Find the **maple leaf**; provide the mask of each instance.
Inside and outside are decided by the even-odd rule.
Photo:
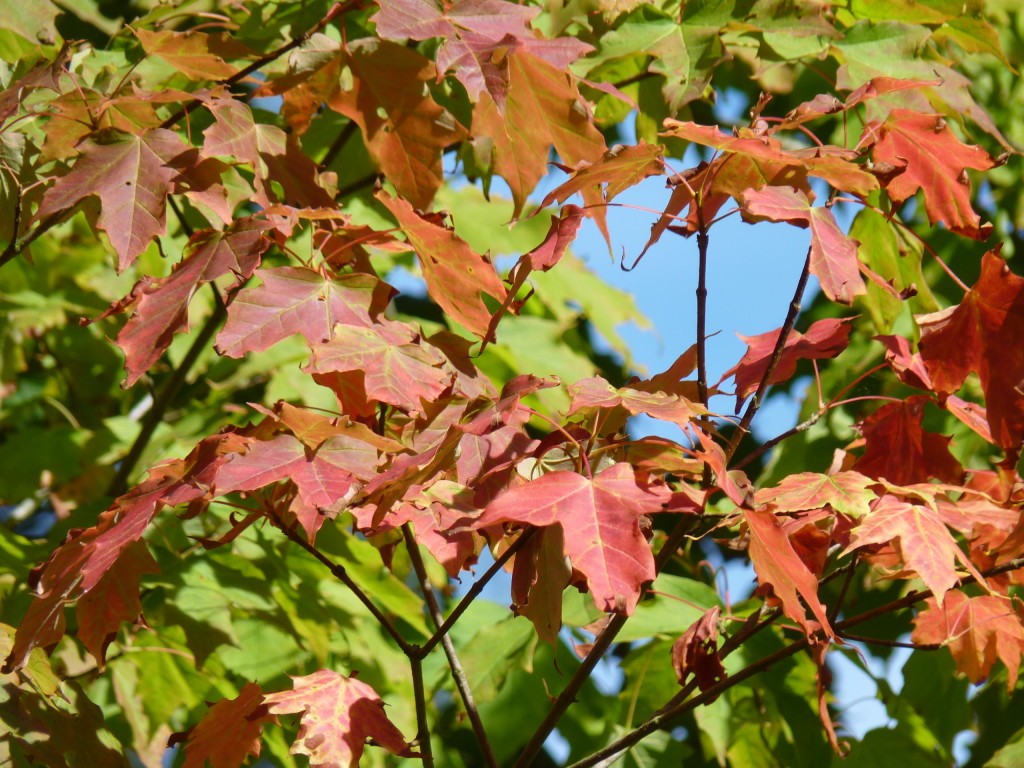
[[[384,713],[384,704],[372,687],[352,677],[346,677],[327,668],[306,676],[293,677],[293,690],[263,695],[263,701],[270,714],[301,713],[299,733],[289,752],[308,756],[311,768],[345,768],[358,765],[367,738],[395,755],[415,757],[401,733]]]
[[[503,113],[488,95],[483,95],[474,113],[471,131],[474,137],[487,137],[494,143],[490,166],[510,187],[513,199],[513,217],[518,217],[529,194],[546,172],[549,150],[553,146],[564,164],[574,167],[583,162],[596,162],[606,150],[604,139],[594,125],[589,111],[569,73],[519,48],[510,48],[508,53],[509,85],[506,107]]]
[[[758,190],[749,190],[742,195],[741,208],[744,219],[751,223],[759,221],[784,221],[811,230],[810,272],[817,277],[825,294],[833,301],[849,305],[855,296],[864,294],[867,290],[860,276],[856,242],[842,232],[828,207],[812,207],[805,193],[791,187],[768,186]]]
[[[152,31],[138,28],[135,33],[148,55],[157,56],[170,64],[178,71],[194,80],[224,80],[234,75],[240,70],[237,66],[228,63],[225,59],[249,58],[255,55],[248,47],[231,38],[220,35],[211,35],[195,31],[178,32],[170,30]]]
[[[985,393],[987,417],[995,443],[1009,451],[1017,451],[1024,436],[1024,398],[1019,385],[1024,378],[1024,351],[1019,342],[1024,332],[1024,279],[1012,273],[996,249],[985,254],[982,260],[981,275],[959,305],[931,314],[918,316],[916,320],[921,329],[920,354],[936,392],[952,394],[960,388],[971,371],[978,375]]]
[[[259,757],[262,745],[261,738],[264,725],[269,722],[276,722],[277,718],[268,712],[264,703],[264,696],[258,684],[250,682],[246,684],[236,698],[217,701],[197,724],[187,731],[173,734],[168,742],[168,747],[181,743],[185,754],[183,768],[237,768],[250,757]]]
[[[361,128],[367,149],[400,194],[419,208],[428,207],[442,181],[441,154],[446,148],[464,140],[469,134],[452,114],[433,100],[425,84],[435,79],[435,69],[432,62],[414,50],[394,43],[371,39],[363,39],[351,43],[342,53],[342,64],[351,74],[352,88],[335,90],[325,101],[329,107],[351,119]]]
[[[902,485],[934,479],[950,483],[959,483],[965,470],[949,451],[950,437],[925,431],[922,425],[925,405],[930,401],[928,397],[917,395],[898,402],[885,404],[861,423],[861,431],[866,442],[865,452],[854,467],[861,473]]]
[[[860,519],[852,531],[849,546],[844,550],[844,555],[858,548],[874,544],[894,544],[898,541],[898,550],[905,566],[917,573],[941,604],[944,596],[959,580],[955,565],[958,561],[980,582],[985,582],[974,566],[958,546],[939,513],[931,507],[904,501],[891,494],[885,494],[874,504],[870,513]]]
[[[125,354],[126,386],[132,386],[160,357],[170,344],[175,334],[187,328],[189,302],[200,285],[232,272],[239,283],[251,276],[271,242],[264,234],[268,224],[251,218],[240,219],[231,229],[223,231],[203,230],[194,234],[189,240],[185,256],[168,277],[157,280],[145,278],[136,285],[128,299],[135,307],[135,312],[119,333],[117,342]],[[101,317],[124,308],[123,300],[104,313]]]
[[[298,146],[295,140],[276,126],[257,123],[249,106],[235,99],[224,97],[207,98],[205,104],[216,120],[204,132],[203,156],[220,156],[249,165],[254,171],[257,191],[254,201],[266,209],[279,199],[270,182],[277,182],[283,192],[285,201],[296,206],[314,208],[334,208],[334,198],[321,184],[322,179],[315,164]]]
[[[826,359],[835,357],[843,351],[848,344],[851,318],[838,319],[830,318],[813,323],[806,333],[791,331],[786,341],[779,361],[768,380],[768,384],[786,381],[794,375],[797,361],[803,359]],[[744,400],[756,390],[769,364],[782,329],[781,328],[751,337],[739,336],[749,347],[739,362],[723,374],[721,381],[731,376],[735,377],[737,400],[736,409],[738,413]]]
[[[755,502],[758,506],[771,505],[776,512],[785,513],[818,509],[828,505],[837,512],[853,518],[858,518],[868,513],[870,504],[877,496],[869,488],[874,482],[871,478],[854,471],[842,471],[832,474],[805,472],[787,476],[775,487],[758,489],[755,495]]]
[[[719,606],[713,606],[688,628],[686,632],[674,642],[672,650],[673,665],[679,684],[683,685],[690,674],[694,674],[700,691],[705,691],[725,679],[727,675],[718,653],[717,642],[719,633],[718,624],[721,610]]]
[[[749,554],[760,584],[770,584],[775,594],[781,601],[784,613],[800,625],[809,636],[820,628],[831,637],[833,632],[824,607],[819,598],[817,581],[795,550],[774,513],[764,509],[748,509],[743,512],[750,534]],[[810,609],[818,622],[809,621],[804,604]]]
[[[441,9],[434,0],[380,0],[380,11],[371,18],[377,25],[377,32],[382,38],[400,42],[407,39],[422,40],[432,37],[442,38],[436,55],[437,65],[441,72],[452,72],[463,85],[472,101],[478,101],[482,93],[487,92],[501,111],[505,109],[509,78],[506,54],[509,47],[520,47],[564,70],[575,60],[593,48],[574,37],[547,40],[536,37],[529,26],[541,9],[498,0],[463,0]]]
[[[926,212],[931,223],[942,222],[952,231],[979,240],[987,239],[992,230],[991,225],[982,225],[979,216],[971,206],[969,181],[965,169],[987,170],[995,166],[990,156],[980,147],[965,145],[955,136],[941,116],[895,108],[884,123],[871,123],[865,127],[861,144],[871,144],[875,162],[890,164],[902,170],[886,181],[886,192],[899,204],[920,190],[924,193]]]
[[[385,309],[394,291],[372,275],[356,273],[331,278],[322,272],[304,267],[286,267],[256,270],[255,274],[261,281],[261,285],[244,289],[236,295],[228,306],[228,318],[216,341],[217,351],[230,357],[242,357],[245,353],[261,351],[296,333],[301,334],[311,345],[329,340],[336,324],[371,325],[374,317]]]
[[[538,531],[516,552],[512,577],[512,609],[515,614],[526,617],[533,624],[539,640],[554,645],[558,639],[558,634],[562,626],[563,602],[563,591],[570,584],[574,571],[566,561],[565,552],[564,532],[561,526],[549,526]]]
[[[418,342],[414,331],[400,323],[389,322],[368,327],[344,325],[335,326],[331,341],[313,347],[311,360],[304,370],[316,374],[336,372],[362,372],[366,395],[380,402],[388,403],[413,414],[420,413],[422,406],[417,403],[435,401],[451,384],[453,375],[442,368],[445,358],[431,347]]]
[[[1024,649],[1024,614],[1012,598],[995,595],[968,596],[959,590],[951,590],[941,603],[934,598],[928,598],[925,609],[916,616],[912,640],[918,643],[934,643],[948,646],[959,670],[974,684],[982,683],[989,675],[997,659],[1001,660],[1007,668],[1008,691],[1015,689]]]
[[[34,218],[40,221],[53,214],[71,208],[89,196],[99,197],[101,207],[96,226],[105,232],[118,255],[118,271],[122,271],[132,264],[156,236],[163,234],[166,228],[166,202],[173,180],[180,171],[171,165],[187,148],[179,136],[171,131],[159,128],[136,136],[112,129],[104,131],[82,142],[79,157],[71,171],[57,180],[45,193]]]
[[[581,412],[599,409],[622,409],[630,415],[645,414],[654,418],[674,423],[685,429],[695,418],[708,413],[704,407],[679,395],[662,392],[649,392],[627,386],[617,389],[601,377],[593,377],[576,382],[567,389],[573,398],[568,417]]]
[[[507,297],[505,288],[489,260],[477,253],[438,217],[417,213],[407,201],[378,192],[377,197],[398,221],[400,227],[418,256],[430,296],[456,321],[478,336],[486,337],[492,315],[481,297],[488,294],[500,303]]]
[[[543,527],[558,524],[569,534],[565,539],[565,551],[574,567],[584,575],[595,602],[601,610],[631,614],[636,606],[641,585],[654,578],[654,563],[650,548],[640,529],[639,515],[660,511],[664,494],[639,486],[631,466],[618,462],[590,479],[569,471],[554,471],[499,495],[471,525],[475,530],[508,522],[524,523]]]

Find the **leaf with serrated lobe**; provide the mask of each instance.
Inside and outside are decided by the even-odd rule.
[[[267,694],[262,699],[271,715],[301,713],[299,733],[290,750],[292,754],[308,755],[310,768],[344,768],[357,765],[368,740],[396,755],[414,756],[402,734],[385,714],[383,702],[372,687],[352,677],[346,677],[327,668],[306,676],[293,678],[293,690]]]
[[[569,471],[550,472],[524,485],[506,491],[489,504],[481,516],[473,521],[472,527],[480,529],[506,522],[516,522],[539,526],[561,525],[565,533],[566,554],[575,568],[583,574],[596,604],[602,610],[630,614],[636,606],[641,586],[655,577],[654,562],[650,547],[640,529],[640,515],[659,511],[666,497],[640,485],[629,465],[620,463],[607,468],[590,479]]]
[[[269,722],[276,722],[277,718],[268,713],[263,701],[264,697],[258,684],[250,682],[245,685],[237,697],[218,701],[211,706],[200,722],[188,731],[172,735],[168,745],[182,744],[185,755],[183,768],[203,768],[208,765],[214,768],[238,768],[250,757],[259,757],[262,745],[261,738],[264,725]]]

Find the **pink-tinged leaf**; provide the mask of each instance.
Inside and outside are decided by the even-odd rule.
[[[829,637],[834,635],[824,607],[818,597],[818,587],[817,580],[798,555],[775,515],[766,509],[744,510],[744,515],[750,534],[749,554],[760,583],[770,585],[781,602],[784,613],[800,625],[809,636],[821,628]],[[818,622],[810,621],[806,614],[805,603]]]
[[[885,358],[886,362],[900,380],[907,385],[921,389],[932,390],[931,380],[920,354],[911,352],[911,343],[906,337],[886,335],[874,337],[886,348]]]
[[[903,501],[892,495],[885,495],[876,502],[871,512],[860,520],[852,531],[850,543],[844,554],[859,548],[876,544],[892,544],[897,547],[904,565],[916,573],[932,591],[941,606],[944,595],[959,581],[955,563],[960,563],[981,582],[985,582],[972,563],[960,549],[938,512],[931,507]]]
[[[308,755],[310,768],[347,768],[357,765],[368,738],[393,754],[410,757],[416,756],[398,729],[385,714],[383,702],[372,687],[352,677],[346,677],[328,669],[322,669],[308,676],[293,678],[293,690],[264,695],[263,700],[268,712],[275,715],[301,713],[299,733],[290,750],[292,754]]]
[[[641,586],[654,578],[654,563],[650,547],[640,530],[639,515],[660,511],[667,496],[639,485],[631,467],[619,462],[589,479],[572,472],[561,471],[551,472],[522,486],[511,489],[497,497],[471,525],[477,529],[512,522],[541,526],[560,525],[567,534],[565,538],[566,553],[575,568],[583,574],[596,604],[602,610],[631,614],[636,606]]]
[[[971,683],[978,684],[987,679],[997,659],[1003,662],[1007,669],[1008,690],[1012,691],[1016,686],[1024,648],[1024,614],[1011,598],[995,595],[969,597],[958,589],[946,594],[941,604],[932,597],[926,603],[926,608],[917,615],[912,640],[918,643],[934,643],[948,646],[959,671],[967,676]]]
[[[228,306],[228,319],[217,338],[216,346],[219,353],[232,357],[242,357],[245,353],[262,351],[294,334],[300,334],[312,345],[329,340],[335,324],[370,325],[373,317],[383,311],[392,295],[391,288],[371,275],[354,273],[332,278],[321,272],[303,267],[276,267],[256,271],[255,276],[261,280],[261,285],[244,289],[238,293]]]
[[[489,260],[477,253],[448,226],[440,216],[418,213],[407,201],[379,192],[376,197],[392,213],[419,258],[428,293],[453,319],[478,336],[485,337],[490,324],[491,314],[482,297],[488,294],[500,304],[506,297],[506,290]]]
[[[375,400],[393,405],[411,414],[421,413],[424,402],[433,402],[452,384],[453,375],[442,368],[445,360],[433,347],[425,345],[415,337],[414,332],[399,323],[390,322],[386,325],[378,324],[368,327],[345,325],[335,326],[332,341],[314,347],[310,363],[304,370],[310,373],[321,374],[336,372],[362,372],[366,396]]]
[[[283,193],[283,202],[300,207],[317,208],[335,208],[334,196],[321,185],[321,178],[315,164],[301,149],[295,140],[276,126],[257,123],[249,107],[235,98],[211,98],[204,102],[215,118],[214,123],[203,132],[204,138],[203,154],[207,157],[218,156],[249,165],[254,172],[257,193],[253,201],[265,208],[280,201],[270,182],[278,182]]]
[[[126,386],[131,386],[162,356],[176,333],[186,330],[188,305],[199,286],[232,272],[239,282],[251,276],[271,242],[264,233],[267,228],[265,223],[249,218],[240,220],[232,229],[221,232],[206,230],[195,233],[190,239],[185,257],[168,277],[154,281],[146,277],[136,285],[130,298],[136,310],[119,333],[117,343],[125,352]],[[124,303],[115,306],[120,310]]]
[[[813,207],[804,193],[791,187],[768,186],[761,189],[745,192],[742,197],[742,210],[745,220],[752,222],[768,220],[787,222],[811,230],[810,272],[818,278],[825,293],[831,300],[848,305],[852,303],[854,297],[866,293],[866,288],[860,275],[857,247],[858,243],[843,233],[829,208]]]
[[[872,477],[885,479],[900,486],[935,479],[949,483],[959,483],[965,470],[949,451],[950,437],[925,431],[923,427],[924,410],[929,398],[917,394],[895,403],[887,403],[862,422],[861,428],[866,444],[865,452],[855,465],[857,471]]]
[[[276,722],[277,718],[267,712],[263,694],[258,684],[249,682],[235,699],[223,699],[213,704],[200,722],[190,730],[172,735],[167,746],[182,744],[185,755],[183,768],[238,768],[246,762],[249,757],[259,757],[262,745],[261,737],[264,725],[269,722]]]
[[[594,125],[589,109],[569,73],[517,47],[508,51],[509,88],[505,111],[500,110],[491,97],[485,94],[475,110],[471,132],[475,138],[488,137],[492,143],[491,167],[510,187],[514,203],[513,217],[519,216],[529,195],[547,171],[550,150],[553,146],[563,164],[574,167],[584,162],[597,162],[607,149],[603,137]]]
[[[158,566],[144,543],[139,540],[127,545],[114,565],[102,575],[94,587],[78,599],[77,607],[78,623],[78,638],[94,658],[102,665],[105,660],[105,651],[114,638],[122,622],[133,622],[143,614],[139,596],[139,587],[143,575],[159,573]]]
[[[18,629],[14,645],[3,667],[5,673],[21,667],[34,647],[52,647],[63,636],[65,627],[64,610],[68,603],[78,600],[79,624],[83,622],[82,612],[96,607],[80,600],[96,588],[101,588],[108,573],[114,572],[132,580],[146,571],[148,564],[133,546],[139,541],[155,514],[164,506],[173,506],[202,498],[221,464],[226,461],[225,453],[240,447],[242,441],[236,436],[225,434],[208,438],[199,444],[186,459],[167,463],[151,470],[148,479],[117,500],[111,508],[101,514],[97,524],[87,529],[74,531],[46,562],[34,570],[30,578],[31,586],[36,595]],[[105,626],[102,615],[84,618],[95,648],[103,645],[101,640],[117,630],[117,626]],[[137,591],[138,585],[126,582],[118,586],[123,604],[130,607],[127,592],[133,588]],[[110,619],[120,621],[126,611],[120,610],[110,614]],[[125,556],[129,558],[122,569],[120,561]]]
[[[1013,274],[996,249],[983,256],[981,276],[958,306],[916,318],[921,329],[920,352],[935,392],[953,394],[959,389],[971,371],[978,375],[985,393],[987,417],[995,443],[1008,450],[1018,451],[1024,432],[1024,397],[1020,384],[1024,377],[1024,346],[1019,342],[1024,336],[1024,278]]]
[[[836,319],[831,318],[815,322],[804,335],[793,330],[787,338],[780,360],[768,380],[768,385],[788,380],[795,374],[797,361],[803,359],[823,359],[834,358],[846,348],[850,331],[849,323],[852,318]],[[749,347],[740,362],[723,375],[722,380],[735,375],[738,412],[745,398],[755,392],[768,366],[782,328],[752,337],[739,336]]]
[[[515,614],[527,618],[533,624],[539,640],[554,645],[558,640],[558,634],[562,627],[563,593],[572,580],[572,569],[566,561],[564,540],[565,534],[561,526],[551,526],[539,530],[515,555],[512,579],[512,609]]]
[[[872,123],[865,127],[861,144],[873,144],[873,156],[876,163],[886,163],[902,170],[887,181],[885,190],[897,202],[902,202],[920,190],[924,193],[926,212],[931,223],[942,222],[952,231],[980,240],[986,239],[992,231],[992,225],[982,225],[980,218],[971,205],[971,191],[966,169],[987,170],[995,166],[991,158],[981,147],[963,144],[948,127],[944,117],[896,108],[883,123]]]
[[[787,476],[776,487],[759,489],[755,496],[755,503],[759,506],[771,505],[776,512],[786,513],[818,509],[827,505],[837,512],[852,518],[860,518],[869,512],[871,502],[877,497],[869,487],[876,481],[857,472],[843,471],[833,474],[826,474],[807,472]]]
[[[568,388],[573,401],[568,416],[585,411],[600,409],[610,410],[620,408],[630,415],[645,414],[654,418],[676,424],[684,429],[696,418],[708,413],[704,407],[679,395],[662,392],[648,392],[626,386],[617,389],[601,377],[594,377],[579,381]]]
[[[596,162],[586,163],[576,169],[564,168],[573,175],[544,198],[538,210],[546,208],[555,202],[562,203],[574,194],[581,194],[585,207],[585,213],[594,219],[609,245],[610,241],[606,218],[607,206],[618,194],[652,176],[664,174],[663,147],[642,143],[634,146],[616,146],[611,148]]]
[[[719,656],[717,642],[719,634],[718,625],[721,610],[719,606],[714,606],[695,622],[687,630],[674,644],[672,650],[673,665],[679,684],[683,685],[690,674],[694,674],[699,690],[705,691],[725,679],[727,675]]]
[[[173,180],[180,172],[170,164],[188,148],[178,135],[166,129],[155,129],[137,136],[109,129],[81,144],[79,157],[70,173],[61,177],[45,193],[35,217],[37,221],[74,206],[89,196],[99,197],[101,207],[96,226],[105,232],[118,255],[118,271],[125,270],[166,228],[166,202]]]

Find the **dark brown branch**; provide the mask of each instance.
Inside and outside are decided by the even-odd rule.
[[[840,635],[843,639],[877,646],[905,648],[924,651],[932,651],[941,649],[944,646],[940,643],[915,643],[882,638],[874,638],[845,632]]]
[[[801,308],[801,301],[809,278],[810,262],[810,247],[783,325],[773,351],[772,355],[755,392],[747,406],[740,423],[737,427],[726,450],[727,461],[732,458],[744,436],[748,433],[753,419],[760,407],[770,379],[782,358],[786,343],[793,329]]]
[[[445,654],[455,683],[461,697],[478,744],[483,754],[485,764],[490,768],[498,768],[498,764],[476,705],[466,676],[449,635],[446,633],[441,635],[440,641]],[[402,529],[405,542],[415,572],[434,624],[439,630],[444,622],[444,617],[432,587],[416,540],[409,524],[403,524]]]
[[[318,169],[322,171],[326,170],[347,143],[358,127],[355,121],[350,120],[339,132],[337,136],[328,149],[318,165]]]
[[[368,610],[381,626],[392,638],[403,652],[408,656],[412,656],[415,647],[403,638],[393,623],[374,603],[369,597],[349,575],[343,566],[334,562],[308,541],[292,527],[286,524],[271,511],[267,518],[291,541],[310,554],[330,570],[331,574],[349,589]]]
[[[419,647],[418,654],[422,657],[427,655],[446,634],[473,602],[482,592],[488,583],[535,533],[536,529],[531,528],[523,532],[517,540],[503,552],[470,588],[458,604],[426,643]]]

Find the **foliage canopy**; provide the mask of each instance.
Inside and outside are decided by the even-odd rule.
[[[110,3],[93,0],[1,0],[0,14],[0,497],[7,525],[0,528],[1,763],[83,766],[161,765],[171,744],[177,765],[234,768],[259,755],[278,765],[597,765],[623,753],[627,765],[869,765],[892,753],[909,766],[1009,766],[1024,763],[1024,715],[1018,678],[1024,646],[1021,447],[1024,436],[1024,281],[1014,264],[1024,245],[1022,173],[1024,15],[1013,0],[578,0],[520,4],[506,0],[262,0]],[[765,296],[782,324],[756,337],[721,382],[708,379],[707,274],[720,220],[731,217],[807,229],[809,248],[791,297]],[[593,224],[628,263],[658,246],[686,253],[698,288],[693,334],[670,369],[640,378],[619,327],[642,320],[629,298],[596,279],[570,251],[581,226]],[[860,646],[881,657],[912,648],[900,692],[877,682],[892,725],[854,739],[833,705],[830,660],[841,654],[871,672]],[[667,184],[658,211],[632,211],[643,237],[612,231],[607,215],[621,193],[654,176]],[[800,424],[765,440],[750,429],[771,390],[803,397]],[[708,563],[750,560],[758,588],[733,601]],[[679,427],[679,440],[631,434],[630,418],[641,414]],[[480,596],[509,572],[511,609]],[[746,116],[731,125],[716,99],[745,103]],[[614,659],[615,679],[594,681],[599,660]]]

